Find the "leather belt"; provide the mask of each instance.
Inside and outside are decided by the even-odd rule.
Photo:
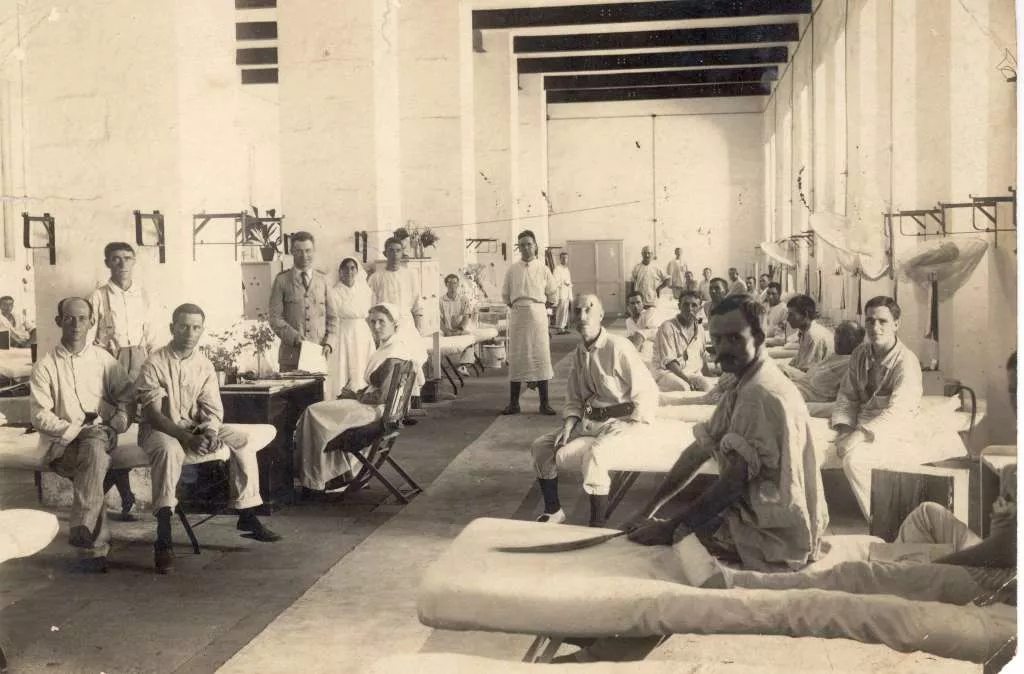
[[[622,403],[605,407],[596,408],[586,405],[583,410],[585,418],[595,421],[604,421],[613,418],[621,418],[631,416],[635,409],[634,403]]]

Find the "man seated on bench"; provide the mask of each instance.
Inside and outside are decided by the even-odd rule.
[[[177,504],[176,491],[186,454],[208,455],[226,445],[230,451],[228,462],[233,507],[239,515],[236,529],[250,533],[255,540],[266,542],[278,541],[281,537],[261,524],[255,513],[262,500],[259,490],[259,469],[255,451],[247,449],[247,436],[222,425],[223,409],[216,373],[210,361],[197,347],[205,326],[205,312],[196,304],[182,304],[173,311],[170,329],[173,338],[170,343],[155,350],[144,363],[136,385],[138,402],[144,412],[139,431],[139,443],[150,459],[154,510],[157,520],[157,534],[154,550],[155,569],[163,575],[174,569],[171,535],[171,515]]]
[[[682,453],[651,501],[626,524],[630,540],[645,545],[670,545],[694,533],[713,555],[748,569],[781,572],[798,571],[821,556],[821,542],[829,521],[818,462],[809,426],[809,415],[795,388],[763,350],[762,305],[747,294],[728,296],[711,314],[710,331],[723,371],[735,375],[739,382],[727,392],[709,422],[694,426],[694,441]],[[642,660],[663,638],[657,637],[600,639],[570,657],[579,661],[606,660]],[[720,474],[713,484],[690,502],[677,502],[685,486],[707,460],[715,458]]]
[[[458,289],[461,281],[456,274],[450,274],[445,277],[445,283],[447,291],[440,299],[440,324],[442,335],[446,337],[471,334],[474,322],[474,315],[469,299],[465,296],[458,296]],[[469,375],[468,366],[473,365],[475,361],[475,346],[471,346],[461,351],[458,372],[465,376]]]
[[[922,373],[918,357],[898,339],[901,309],[891,297],[877,296],[868,301],[864,307],[867,342],[853,350],[846,376],[842,381],[829,426],[837,432],[835,443],[838,456],[843,462],[843,468],[863,513],[870,521],[871,472],[873,468],[897,465],[909,458],[894,454],[893,445],[883,442],[892,438],[895,432],[913,442],[913,419],[917,414],[923,392]]]
[[[790,326],[798,331],[799,337],[797,354],[788,364],[792,367],[805,372],[815,363],[826,359],[832,353],[834,338],[833,332],[816,321],[817,315],[816,304],[812,298],[806,295],[796,295],[787,302],[788,315],[787,319]]]
[[[616,452],[642,452],[650,433],[658,431],[654,424],[658,402],[658,390],[651,374],[636,350],[623,338],[610,334],[602,328],[603,307],[599,298],[590,294],[582,294],[576,304],[576,328],[582,339],[572,354],[562,428],[539,437],[531,447],[545,509],[538,522],[563,523],[566,518],[558,497],[558,467],[573,467],[583,471],[584,491],[590,495],[590,526],[605,525],[611,480],[608,469],[602,466],[602,458]]]
[[[35,337],[35,329],[30,327],[14,313],[14,300],[12,296],[7,295],[0,297],[0,330],[9,332],[10,346],[14,348],[29,348]]]
[[[679,312],[677,316],[663,323],[658,329],[654,344],[654,355],[655,379],[660,391],[707,391],[710,387],[708,381],[702,376],[705,360],[707,338],[703,327],[696,321],[696,315],[701,306],[699,296],[694,291],[682,291],[678,300]]]
[[[788,306],[781,302],[782,288],[778,282],[769,282],[763,293],[766,312],[764,317],[766,340],[765,344],[769,347],[784,346],[788,340],[787,328],[788,324]]]
[[[31,377],[31,420],[39,435],[40,447],[45,450],[44,463],[73,482],[73,499],[70,517],[70,544],[78,549],[87,570],[105,572],[110,535],[107,525],[103,483],[110,463],[109,454],[117,445],[117,435],[126,431],[133,413],[131,383],[124,369],[110,354],[87,342],[94,321],[93,306],[84,298],[68,297],[58,303],[55,321],[61,330],[61,342],[34,365]]]
[[[626,315],[626,337],[639,351],[644,362],[650,362],[653,357],[653,349],[654,339],[658,331],[659,326],[655,324],[656,308],[645,309],[643,305],[643,295],[638,291],[633,291],[627,296]]]
[[[846,375],[853,350],[863,342],[866,330],[854,321],[844,321],[835,329],[834,340],[834,353],[823,360],[815,363],[805,372],[786,364],[780,366],[784,373],[794,382],[805,401],[820,403],[832,402],[836,400],[841,382]]]

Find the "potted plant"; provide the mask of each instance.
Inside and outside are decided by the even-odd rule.
[[[263,261],[272,261],[280,250],[282,239],[281,227],[279,221],[259,219],[258,209],[253,207],[255,218],[245,218],[245,242],[259,246]],[[275,210],[268,210],[268,218],[274,218]]]
[[[242,349],[242,345],[232,340],[232,336],[228,333],[210,333],[210,343],[202,345],[200,349],[212,363],[217,373],[219,385],[235,383],[237,375],[237,361]]]
[[[250,326],[242,335],[247,341],[247,343],[252,345],[255,351],[257,359],[257,375],[264,375],[263,356],[270,348],[276,338],[276,336],[267,320],[260,319],[255,324]]]
[[[429,227],[424,227],[422,231],[419,234],[419,240],[421,247],[420,251],[422,254],[423,248],[434,247],[439,240],[439,236],[432,231]]]

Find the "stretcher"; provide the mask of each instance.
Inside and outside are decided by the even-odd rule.
[[[425,574],[418,592],[417,607],[420,623],[436,629],[524,634],[536,637],[524,660],[550,660],[564,638],[639,637],[678,634],[767,634],[797,637],[845,638],[866,643],[879,643],[899,652],[923,651],[932,655],[980,663],[992,657],[1016,637],[1016,608],[1004,605],[980,607],[907,600],[889,595],[861,595],[819,589],[783,590],[708,589],[688,585],[675,547],[641,546],[619,538],[591,548],[558,554],[511,554],[494,551],[495,547],[533,545],[588,538],[600,532],[591,528],[483,518],[472,521]],[[843,562],[868,559],[869,546],[881,540],[870,536],[826,536],[827,552],[806,571],[822,570]]]
[[[439,345],[442,361],[442,372],[452,387],[454,393],[458,394],[459,389],[465,385],[463,378],[452,358],[459,358],[466,349],[471,348],[478,344],[494,339],[498,336],[498,328],[489,326],[477,326],[469,334],[444,337],[439,337]],[[428,354],[428,362],[433,359],[434,341],[432,336],[423,338],[424,346]],[[483,367],[476,355],[473,366],[482,372]]]

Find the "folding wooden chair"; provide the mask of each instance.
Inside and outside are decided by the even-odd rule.
[[[331,440],[324,449],[324,452],[341,451],[353,456],[363,465],[349,489],[357,489],[373,478],[377,478],[401,503],[408,503],[410,498],[422,492],[421,488],[390,454],[408,413],[415,381],[415,364],[410,360],[395,365],[391,377],[391,385],[388,391],[381,419],[370,424],[348,429]],[[387,479],[380,470],[385,463],[389,464],[410,488],[404,491]]]

